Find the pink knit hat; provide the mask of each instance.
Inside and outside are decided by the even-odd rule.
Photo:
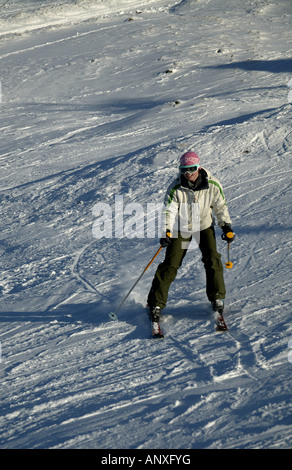
[[[194,152],[190,151],[188,152],[187,152],[180,157],[180,163],[179,167],[181,168],[192,167],[199,164],[200,162],[198,155]]]

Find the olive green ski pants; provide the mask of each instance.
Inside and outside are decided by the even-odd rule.
[[[156,271],[148,297],[148,306],[157,306],[163,309],[166,305],[170,286],[176,277],[178,269],[181,265],[187,251],[187,246],[192,237],[185,239],[179,233],[178,236],[171,239],[171,243],[167,247],[164,261],[158,267]],[[223,273],[223,268],[221,260],[221,255],[217,252],[215,234],[213,225],[205,230],[201,231],[198,244],[202,254],[202,260],[206,274],[206,290],[207,296],[210,301],[217,299],[224,299],[226,294]]]

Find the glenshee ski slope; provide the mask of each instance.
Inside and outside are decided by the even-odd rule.
[[[292,295],[291,264],[291,192],[292,104],[287,101],[291,76],[291,0],[105,0],[9,0],[0,11],[0,61],[2,96],[0,107],[1,151],[0,166],[1,236],[0,305],[1,449],[291,449]],[[196,150],[204,163],[222,181],[237,238],[232,247],[233,269],[225,274],[228,334],[214,334],[214,318],[205,310],[205,278],[198,249],[188,252],[172,290],[161,323],[166,339],[152,340],[150,323],[144,309],[156,262],[129,297],[116,323],[107,317],[134,282],[156,249],[157,239],[144,238],[96,239],[92,234],[94,204],[102,202],[112,205],[116,195],[123,195],[125,203],[163,203],[166,184],[173,179],[179,156],[187,149]],[[225,261],[224,243],[218,240],[218,248]],[[126,216],[130,228],[131,213]]]

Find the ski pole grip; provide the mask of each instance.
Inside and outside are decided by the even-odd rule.
[[[234,233],[232,232],[227,232],[226,235],[228,239],[232,239],[234,237]]]

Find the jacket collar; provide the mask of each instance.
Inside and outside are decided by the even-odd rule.
[[[206,170],[204,168],[200,168],[199,173],[197,180],[193,183],[189,182],[184,176],[185,175],[179,175],[180,179],[180,182],[181,186],[191,190],[196,191],[207,189],[209,188],[208,177]]]

